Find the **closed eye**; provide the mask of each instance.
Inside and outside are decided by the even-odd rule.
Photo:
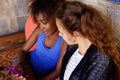
[[[48,20],[43,20],[42,22],[43,24],[47,24],[48,22]]]

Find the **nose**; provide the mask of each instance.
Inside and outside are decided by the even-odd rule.
[[[45,26],[41,25],[40,26],[40,27],[43,31],[45,28]]]

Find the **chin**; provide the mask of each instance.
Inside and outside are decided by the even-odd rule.
[[[68,44],[71,45],[76,45],[74,44]]]
[[[45,33],[46,36],[52,35],[49,33]]]
[[[65,42],[69,45],[74,45],[74,43],[68,42],[67,41]]]

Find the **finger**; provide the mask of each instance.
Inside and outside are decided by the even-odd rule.
[[[17,74],[11,74],[12,76],[16,77],[20,76]]]
[[[23,78],[23,80],[26,80],[26,78]]]
[[[23,79],[23,76],[19,76],[19,78]]]
[[[26,78],[22,76],[19,76],[20,80],[26,80]]]

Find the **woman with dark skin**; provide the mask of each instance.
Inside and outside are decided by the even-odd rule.
[[[25,54],[29,55],[30,63],[33,69],[36,76],[37,76],[36,80],[53,80],[59,77],[60,73],[62,59],[66,51],[67,44],[66,43],[59,34],[57,27],[55,23],[55,19],[53,15],[59,4],[57,4],[63,1],[61,0],[36,0],[31,4],[30,8],[33,19],[38,25],[34,31],[33,32],[29,39],[28,39],[23,47],[21,52],[18,57],[18,61],[17,63],[21,65],[24,64],[26,59]],[[29,50],[36,42],[36,49],[28,53],[25,53],[29,51]],[[16,80],[20,78],[22,80],[23,78],[23,77],[16,77]],[[27,79],[28,78],[24,78],[25,79]],[[29,80],[29,77],[28,79]]]
[[[116,66],[119,72],[120,68],[120,54],[118,51],[118,47],[117,43],[114,38],[113,32],[111,26],[108,22],[107,18],[100,12],[94,8],[88,5],[81,3],[77,1],[69,2],[71,1],[67,1],[59,7],[56,12],[56,22],[59,33],[68,44],[69,45],[77,44],[78,45],[78,49],[73,49],[65,54],[64,58],[63,59],[61,73],[60,80],[118,80],[114,78],[116,74],[114,74],[115,68]]]

